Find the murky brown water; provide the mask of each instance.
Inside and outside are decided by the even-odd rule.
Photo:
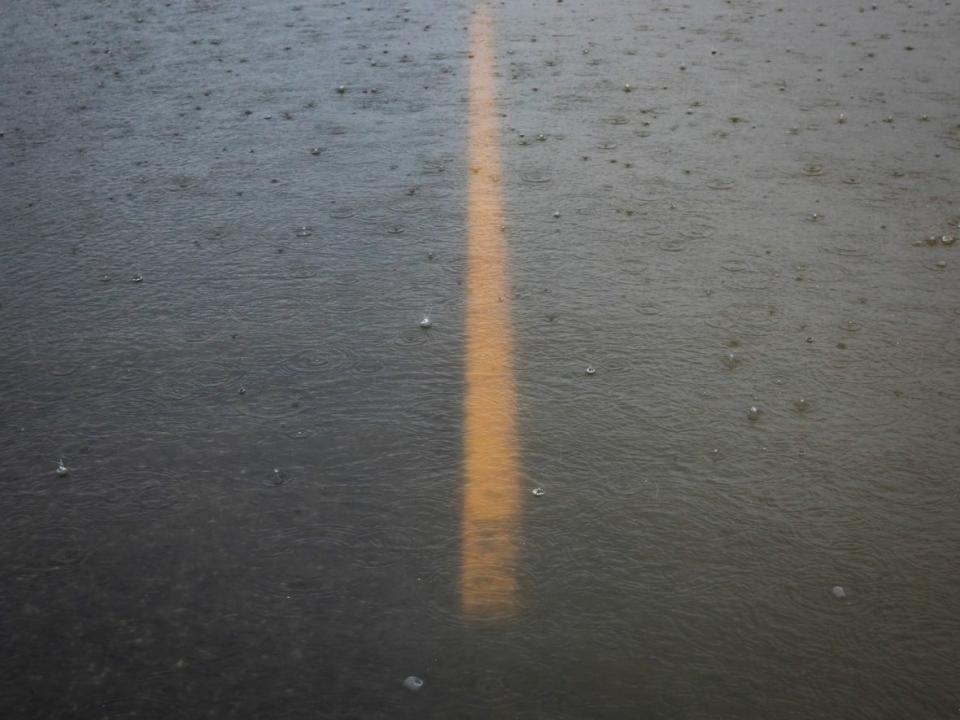
[[[9,0],[0,13],[0,427],[4,530],[0,544],[1,711],[8,718],[944,718],[960,716],[959,480],[960,324],[960,178],[959,7],[944,0],[878,3],[644,2],[510,2],[494,7],[504,206],[508,226],[521,476],[517,615],[489,622],[464,617],[460,593],[470,3],[64,2]],[[403,687],[408,675],[424,678],[418,692]]]

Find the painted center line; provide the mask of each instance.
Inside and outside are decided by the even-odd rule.
[[[472,22],[469,97],[468,257],[466,331],[464,454],[465,481],[462,523],[462,608],[466,617],[487,618],[512,615],[518,606],[516,572],[521,509],[512,332],[508,270],[508,251],[501,191],[501,163],[491,16],[484,6],[477,9]]]

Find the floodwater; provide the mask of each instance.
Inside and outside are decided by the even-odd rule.
[[[947,718],[960,716],[960,332],[960,82],[960,6],[944,0],[767,3],[756,0],[500,2],[302,2],[6,0],[0,14],[0,475],[4,509],[0,551],[0,715],[5,718],[683,718]]]

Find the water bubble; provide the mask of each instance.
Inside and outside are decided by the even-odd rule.
[[[344,94],[346,91],[346,87],[342,84],[337,86],[336,91],[339,94]]]
[[[846,123],[847,119],[847,118],[846,114],[842,113],[840,113],[837,118],[837,123],[841,124]]]
[[[632,86],[628,83],[623,86],[623,91],[628,93],[632,91]]]
[[[545,141],[547,139],[546,138],[545,134],[540,133],[542,134],[538,134],[536,139],[541,142]]]
[[[105,283],[110,281],[111,280],[111,276],[109,274],[105,273],[100,276],[100,281]]]
[[[271,475],[267,478],[266,483],[267,485],[277,487],[282,486],[286,481],[286,476],[279,468],[274,467]]]
[[[843,323],[842,328],[843,329],[849,332],[859,332],[862,328],[862,324],[852,320],[848,320]]]
[[[757,406],[750,406],[747,412],[747,416],[749,420],[753,421],[757,421],[760,417],[761,412]]]
[[[740,358],[733,352],[729,352],[724,356],[722,361],[725,366],[730,369],[734,369],[736,367],[740,364]]]
[[[536,487],[531,490],[531,494],[538,497],[542,496],[545,494],[545,490],[541,487]]]
[[[405,689],[416,692],[422,688],[424,684],[424,680],[416,676],[411,675],[405,678],[402,684]]]
[[[587,366],[585,370],[585,374],[589,376],[595,375],[597,371],[595,367],[591,366]]]
[[[801,173],[806,176],[818,176],[822,175],[824,171],[823,166],[815,163],[811,163],[806,165],[801,169]]]
[[[887,115],[883,120],[883,122],[888,123],[892,123],[894,119],[892,115]]]
[[[296,237],[309,237],[312,233],[312,229],[307,226],[300,226],[296,231]]]
[[[428,329],[432,326],[432,322],[429,316],[425,316],[419,321],[419,326],[424,329]]]
[[[238,389],[238,391],[237,391],[239,395],[243,395],[247,392],[246,391],[245,387],[241,385]]]
[[[810,409],[810,405],[809,401],[804,398],[800,398],[795,402],[795,406],[798,412],[805,412]]]
[[[558,211],[554,211],[553,213],[553,217],[555,218],[559,218],[560,216],[560,212]]]
[[[944,269],[946,266],[946,261],[942,260],[941,260],[936,263],[936,267],[939,269]]]
[[[733,188],[735,183],[733,179],[729,178],[724,178],[714,178],[706,182],[706,186],[711,189],[718,190],[725,190]]]
[[[317,156],[318,155],[322,152],[322,148],[318,147],[312,147],[309,151],[311,155]]]
[[[520,173],[520,177],[523,182],[534,184],[540,184],[550,182],[551,176],[548,172],[539,170],[529,170]]]
[[[842,586],[836,585],[831,590],[832,595],[837,599],[844,599],[847,595],[845,590]]]
[[[823,214],[816,212],[814,212],[807,216],[808,221],[813,222],[820,222],[823,218]]]
[[[947,234],[941,236],[940,240],[941,244],[947,246],[951,246],[955,244],[957,239],[955,235],[945,235]]]
[[[69,473],[69,469],[65,465],[62,458],[58,460],[58,464],[56,470],[57,475],[60,477],[66,477]]]
[[[336,219],[348,219],[353,217],[356,215],[356,211],[352,208],[348,207],[337,207],[329,212],[330,217]]]

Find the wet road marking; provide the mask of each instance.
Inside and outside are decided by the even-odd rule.
[[[508,251],[501,192],[501,163],[491,16],[487,9],[481,6],[474,15],[470,38],[468,207],[467,211],[468,247],[464,429],[464,478],[461,597],[464,616],[488,618],[512,615],[517,609],[516,562],[520,511],[519,460],[508,276]]]

